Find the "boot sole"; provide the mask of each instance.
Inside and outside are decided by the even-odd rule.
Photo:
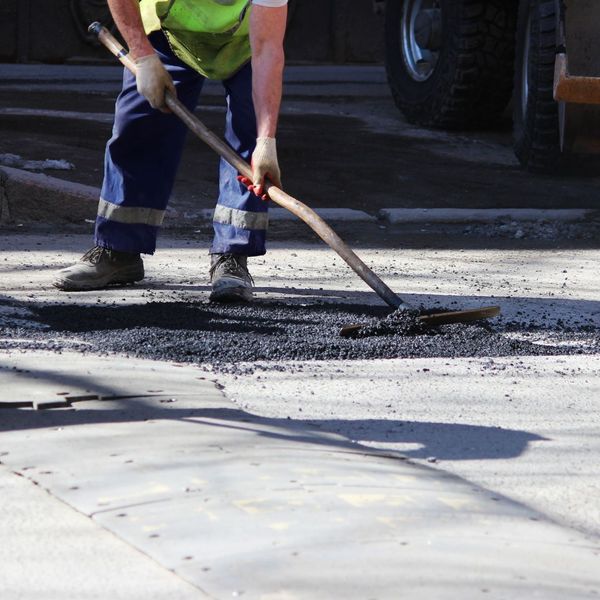
[[[213,290],[209,297],[210,302],[230,303],[241,302],[249,302],[253,299],[253,294],[252,290],[242,286],[237,287],[228,287],[221,289]]]
[[[92,281],[74,281],[67,279],[60,279],[53,282],[53,286],[63,291],[85,291],[103,289],[109,286],[125,285],[135,283],[144,279],[144,269],[137,266],[135,267],[123,268],[104,277],[96,279]]]

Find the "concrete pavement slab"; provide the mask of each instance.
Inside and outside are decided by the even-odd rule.
[[[0,466],[0,493],[2,510],[0,516],[0,594],[3,600],[80,600],[84,598],[92,600],[145,600],[149,598],[165,600],[199,600],[208,596],[94,522],[25,478],[14,473],[4,466]]]
[[[217,599],[244,595],[250,598],[418,598],[495,597],[586,598],[599,591],[598,546],[574,532],[550,524],[538,513],[456,477],[405,461],[400,455],[350,443],[347,438],[294,419],[260,417],[235,407],[195,368],[146,361],[30,352],[1,354],[2,364],[26,374],[38,371],[45,375],[51,392],[62,378],[67,388],[75,382],[105,399],[76,402],[72,408],[43,411],[7,409],[1,412],[0,454],[2,463],[81,512]]]
[[[277,372],[272,364],[254,364],[243,382],[224,373],[220,377],[227,393],[240,408],[272,418],[294,417],[374,448],[395,450],[415,460],[458,475],[520,501],[558,521],[600,539],[600,471],[598,459],[600,452],[600,358],[596,356],[558,356],[461,359],[421,359],[347,362],[339,361],[279,364]],[[334,395],[337,399],[335,409],[321,401]]]
[[[420,480],[405,488],[391,472],[375,474],[369,465],[367,478],[354,487],[348,484],[336,464],[320,460],[315,470],[322,483],[310,489],[270,490],[267,486],[256,493],[256,483],[243,496],[226,502],[213,498],[190,499],[128,509],[124,518],[108,512],[96,517],[132,543],[155,549],[157,559],[168,564],[189,581],[198,582],[217,597],[229,595],[292,598],[439,598],[474,597],[486,590],[494,597],[526,598],[530,594],[545,598],[593,595],[597,585],[593,572],[599,556],[594,549],[586,559],[584,550],[575,539],[560,541],[541,532],[536,523],[505,515],[492,518],[477,514],[477,502],[447,484],[432,504],[431,490],[423,488]],[[583,561],[569,562],[569,575],[565,577],[562,549],[582,556]]]

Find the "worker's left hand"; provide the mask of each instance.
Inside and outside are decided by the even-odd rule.
[[[135,61],[136,67],[136,81],[138,92],[147,99],[152,108],[157,109],[166,113],[171,112],[165,105],[165,95],[168,90],[175,98],[177,93],[172,79],[157,54],[153,52],[152,54],[141,57]]]
[[[271,183],[277,187],[281,188],[281,175],[277,155],[275,138],[265,137],[258,137],[256,147],[253,153],[251,162],[253,173],[252,180],[243,176],[239,176],[238,180],[242,182],[249,190],[264,200],[268,199],[265,189],[265,178],[268,178]]]

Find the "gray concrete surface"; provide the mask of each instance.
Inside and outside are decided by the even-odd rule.
[[[152,598],[186,600],[197,600],[208,597],[195,587],[185,582],[138,550],[120,540],[113,534],[28,479],[4,466],[0,466],[0,491],[2,510],[0,514],[0,594],[4,600],[29,600],[45,598],[49,599],[80,600],[84,598],[103,600],[109,598],[128,600]]]
[[[72,407],[36,410],[2,408],[1,462],[14,473],[48,491],[47,501],[56,505],[56,498],[85,516],[108,531],[214,598],[421,598],[492,597],[587,598],[598,593],[600,579],[596,567],[600,550],[596,542],[546,521],[542,515],[459,478],[408,462],[395,453],[370,450],[291,418],[267,419],[236,408],[193,367],[134,360],[27,352],[0,354],[1,402],[34,399],[28,384],[33,379],[51,397],[73,395]],[[110,582],[118,597],[138,597],[154,583],[150,577],[142,583],[117,577]],[[73,523],[82,516],[68,513],[58,520],[39,527],[49,536],[59,536],[63,525],[70,536],[78,533]],[[36,584],[27,578],[22,583],[12,570],[1,576],[21,598],[35,598]],[[71,593],[85,572],[61,584],[46,567],[36,581]],[[7,549],[25,548],[31,524],[20,530],[19,519],[8,519],[15,539]],[[84,547],[100,535],[81,533]],[[172,597],[188,597],[183,583]],[[98,595],[94,576],[84,584]],[[81,399],[82,390],[97,398]],[[20,516],[29,507],[19,503]],[[11,564],[19,554],[10,551]]]
[[[274,372],[269,364],[253,365],[252,372],[242,380],[225,374],[220,377],[226,392],[241,408],[270,417],[292,416],[371,447],[398,451],[416,461],[459,476],[524,503],[560,523],[575,528],[598,539],[600,535],[600,467],[600,427],[598,399],[600,395],[600,357],[539,357],[479,359],[428,359],[347,362],[339,361],[290,364],[280,372]]]
[[[593,240],[584,248],[568,246],[564,248],[546,247],[534,240],[507,240],[484,239],[482,245],[463,238],[446,238],[446,247],[437,247],[430,238],[420,246],[405,245],[401,236],[384,239],[385,234],[377,229],[377,239],[361,238],[359,234],[365,227],[362,223],[355,226],[358,231],[357,252],[397,293],[415,305],[449,305],[458,300],[467,307],[483,303],[498,303],[502,309],[502,319],[507,322],[525,315],[534,322],[556,323],[559,319],[567,325],[585,324],[600,327],[600,309],[597,298],[596,276],[599,252]],[[208,297],[209,236],[203,233],[160,239],[157,254],[144,257],[147,273],[143,285],[80,293],[61,293],[51,286],[54,271],[75,262],[92,244],[91,234],[28,234],[22,229],[0,237],[0,294],[18,300],[36,299],[42,302],[75,304],[123,302],[127,303]],[[257,297],[264,299],[282,297],[291,302],[321,301],[374,304],[383,304],[377,295],[356,277],[346,264],[321,242],[299,239],[270,242],[267,256],[251,259],[251,269],[257,284]]]
[[[99,189],[50,176],[40,173],[34,173],[21,169],[0,166],[0,226],[10,224],[34,224],[57,222],[83,224],[86,219],[95,218],[99,195]]]

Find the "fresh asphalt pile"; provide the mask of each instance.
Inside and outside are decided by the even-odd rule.
[[[31,324],[0,322],[0,348],[43,348],[58,351],[67,349],[97,353],[121,353],[131,356],[182,362],[208,363],[218,370],[232,370],[237,363],[259,361],[458,357],[486,357],[599,353],[600,349],[600,330],[592,326],[544,328],[527,323],[488,323],[454,324],[425,329],[398,322],[398,315],[383,307],[330,304],[288,304],[270,301],[258,301],[245,305],[221,305],[202,302],[170,301],[130,305],[63,305],[15,304],[15,310],[27,307]],[[352,323],[365,323],[366,327],[357,338],[339,337],[339,328]]]

